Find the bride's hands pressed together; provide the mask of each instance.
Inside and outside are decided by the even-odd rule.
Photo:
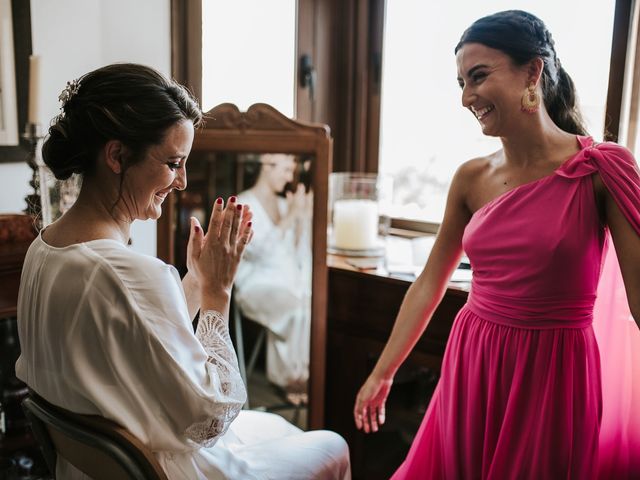
[[[191,228],[187,251],[187,266],[198,281],[202,295],[202,309],[213,309],[223,312],[227,310],[233,282],[243,253],[253,234],[251,223],[252,214],[248,205],[237,204],[235,197],[230,197],[225,208],[222,198],[218,198],[214,204],[210,220],[208,231],[206,235],[196,217],[191,219]]]

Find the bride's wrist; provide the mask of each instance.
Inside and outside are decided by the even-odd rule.
[[[187,287],[191,289],[196,289],[199,291],[200,287],[200,283],[198,278],[192,271],[188,271],[185,275],[182,280],[184,288],[185,287]]]
[[[222,312],[226,312],[230,301],[230,292],[223,288],[210,286],[212,287],[203,286],[200,291],[201,293],[201,308],[204,310],[216,310]]]

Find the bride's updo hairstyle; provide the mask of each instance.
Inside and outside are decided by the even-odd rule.
[[[43,159],[58,180],[68,179],[72,174],[90,175],[93,171],[98,153],[109,140],[119,140],[127,147],[130,154],[123,164],[123,171],[142,158],[149,147],[161,143],[167,130],[181,120],[190,120],[196,128],[202,122],[202,113],[196,101],[185,88],[153,69],[142,65],[125,63],[109,65],[85,74],[77,80],[68,83],[59,98],[62,103],[61,114],[56,117],[50,127],[42,149]]]
[[[534,15],[520,10],[510,10],[500,12],[478,19],[465,31],[455,49],[455,54],[467,43],[478,43],[490,48],[500,51],[509,56],[515,65],[524,65],[538,56],[544,63],[541,82],[545,107],[550,117],[558,127],[567,132],[582,135],[588,134],[577,104],[577,97],[574,83],[561,64],[556,52],[554,41],[544,22]]]

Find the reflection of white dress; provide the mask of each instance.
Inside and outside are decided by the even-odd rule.
[[[16,375],[51,403],[79,413],[102,415],[126,427],[152,450],[171,479],[262,479],[301,478],[346,479],[350,478],[347,446],[341,438],[333,432],[320,431],[304,433],[276,415],[258,412],[240,411],[246,396],[225,322],[220,316],[203,316],[194,335],[179,277],[175,269],[154,258],[139,254],[112,240],[98,240],[62,248],[49,247],[39,236],[31,246],[25,260],[18,303],[18,324],[22,353],[16,365]],[[88,478],[62,459],[58,459],[58,479],[83,479]]]
[[[253,213],[254,236],[245,253],[237,274],[235,299],[243,314],[268,328],[267,343],[267,375],[270,381],[283,387],[293,383],[307,382],[309,369],[311,274],[311,241],[309,235],[309,224],[303,227],[297,244],[293,227],[285,232],[276,226],[256,196],[249,190],[238,195],[239,203],[249,204]],[[280,198],[278,204],[281,217],[287,214],[286,199]]]

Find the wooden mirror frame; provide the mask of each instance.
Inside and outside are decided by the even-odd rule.
[[[328,179],[332,161],[332,140],[328,126],[291,120],[269,105],[260,103],[252,105],[246,112],[241,112],[234,104],[224,103],[205,113],[205,126],[196,131],[191,153],[211,152],[313,154],[311,188],[313,192],[312,265],[311,333],[309,377],[309,404],[308,429],[319,429],[324,427],[325,382],[326,366],[327,265],[326,261],[327,239],[327,219]],[[157,224],[157,256],[169,264],[174,264],[174,244],[177,220],[176,198],[172,192],[164,203],[164,212]]]

